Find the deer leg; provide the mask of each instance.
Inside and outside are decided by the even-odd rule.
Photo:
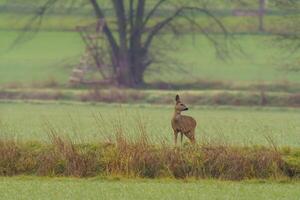
[[[182,147],[183,137],[183,133],[181,131],[181,145]]]
[[[190,140],[192,144],[195,144],[196,140],[195,142],[195,130],[192,130],[190,133]]]
[[[174,139],[175,147],[177,144],[177,140],[178,132],[176,131],[174,131]]]

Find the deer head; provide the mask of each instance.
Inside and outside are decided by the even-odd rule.
[[[188,110],[188,108],[185,104],[181,102],[179,95],[176,95],[175,100],[176,102],[175,107],[175,111],[180,113],[180,112]]]

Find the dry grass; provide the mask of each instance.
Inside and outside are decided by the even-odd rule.
[[[97,89],[92,89],[94,90],[89,90],[88,92],[80,94],[79,97],[80,100],[85,102],[86,101],[106,102],[115,102],[119,103],[130,102],[137,102],[145,100],[145,93],[139,91],[135,91],[115,89],[111,89],[108,91],[104,91]]]
[[[128,103],[173,104],[173,96],[176,94],[172,91],[168,92],[145,91],[139,90],[131,90],[113,88],[109,90],[94,89],[92,90],[84,90],[80,93],[60,90],[47,91],[35,90],[19,91],[21,90],[0,90],[0,99],[4,99],[8,100],[13,99],[19,99],[26,100],[30,99],[35,100],[73,100],[87,102]],[[187,104],[194,105],[220,105],[243,106],[274,106],[283,107],[287,106],[292,107],[300,107],[300,93],[269,93],[262,90],[261,91],[251,92],[243,92],[217,91],[195,92],[190,92],[182,93]]]
[[[52,88],[61,88],[66,87],[66,85],[58,82],[55,78],[51,77],[48,77],[48,78],[42,81],[34,81],[26,83],[15,81],[16,82],[12,82],[1,84],[1,87],[7,89],[15,89],[30,88],[34,88],[36,89],[43,88],[47,89]]]
[[[24,91],[24,92],[0,91],[0,99],[10,99],[33,100],[54,100],[65,99],[66,97],[63,93],[59,91],[51,92],[52,93],[46,92],[38,92],[32,91],[28,92]]]
[[[22,174],[30,174],[44,176],[67,176],[84,177],[100,175],[105,176],[118,175],[128,177],[155,178],[162,177],[185,178],[213,178],[229,180],[237,180],[259,178],[298,177],[299,167],[285,160],[283,154],[273,149],[262,147],[235,147],[219,145],[200,144],[194,146],[187,144],[182,147],[175,147],[162,144],[160,145],[152,145],[148,140],[147,136],[143,135],[135,139],[129,139],[120,134],[115,137],[114,142],[110,141],[103,142],[96,144],[74,144],[68,139],[64,139],[55,135],[51,135],[51,144],[41,143],[28,143],[17,142],[10,140],[0,140],[0,175],[5,176],[10,176]]]
[[[267,83],[261,82],[263,83],[236,83],[228,81],[208,80],[203,79],[199,79],[189,83],[178,83],[160,82],[150,83],[145,86],[148,88],[154,89],[169,90],[192,90],[190,89],[199,90],[231,90],[250,91],[248,92],[255,91],[261,91],[263,90],[267,92],[298,92],[300,88],[300,84],[286,81],[282,81]]]
[[[126,137],[127,133],[122,125],[122,121],[117,119],[115,121],[112,136],[105,140],[90,144],[82,143],[75,143],[69,138],[60,137],[60,132],[47,121],[44,125],[49,135],[49,142],[25,142],[2,138],[0,138],[0,176],[9,176],[25,174],[44,176],[64,176],[87,177],[100,175],[103,176],[116,176],[151,178],[170,177],[179,179],[186,178],[212,178],[228,180],[259,179],[290,177],[299,177],[300,173],[300,150],[284,149],[280,150],[276,146],[266,147],[259,146],[245,147],[231,146],[226,144],[210,143],[204,140],[195,145],[187,143],[180,147],[176,147],[167,144],[164,140],[159,144],[153,144],[147,135],[146,125],[142,118],[136,118],[136,127],[131,127],[137,131],[137,137]],[[106,122],[99,116],[95,115],[95,120],[100,126]]]

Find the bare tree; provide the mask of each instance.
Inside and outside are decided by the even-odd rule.
[[[220,33],[227,38],[227,31],[219,19],[212,14],[205,6],[205,1],[197,0],[187,4],[187,1],[161,0],[152,1],[140,0],[113,0],[109,1],[89,0],[44,0],[36,9],[34,17],[28,22],[27,29],[29,29],[31,24],[40,22],[47,13],[63,4],[71,9],[74,7],[83,6],[92,10],[96,19],[105,21],[106,22],[103,28],[109,56],[108,66],[111,66],[112,77],[118,84],[126,86],[133,87],[144,83],[144,74],[148,67],[155,62],[154,54],[156,50],[153,44],[155,40],[158,40],[163,33],[167,31],[169,33],[176,34],[187,31],[198,31],[204,34],[215,47],[219,55],[223,55],[227,53],[226,42],[222,45],[210,34],[202,27],[199,19],[195,17],[195,13],[201,13],[209,18],[218,28]],[[107,17],[106,12],[106,8],[111,8],[113,12],[112,16]],[[182,26],[183,19],[185,24]]]

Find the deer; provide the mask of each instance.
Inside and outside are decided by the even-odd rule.
[[[175,147],[177,144],[177,140],[178,134],[180,131],[181,137],[181,144],[182,146],[183,136],[184,134],[191,142],[193,145],[196,141],[195,140],[195,129],[197,124],[195,119],[189,116],[183,115],[181,115],[181,112],[189,110],[188,109],[188,108],[185,104],[181,102],[179,95],[177,94],[175,98],[176,103],[175,106],[175,111],[173,117],[171,121],[172,128],[174,132],[174,137]]]

